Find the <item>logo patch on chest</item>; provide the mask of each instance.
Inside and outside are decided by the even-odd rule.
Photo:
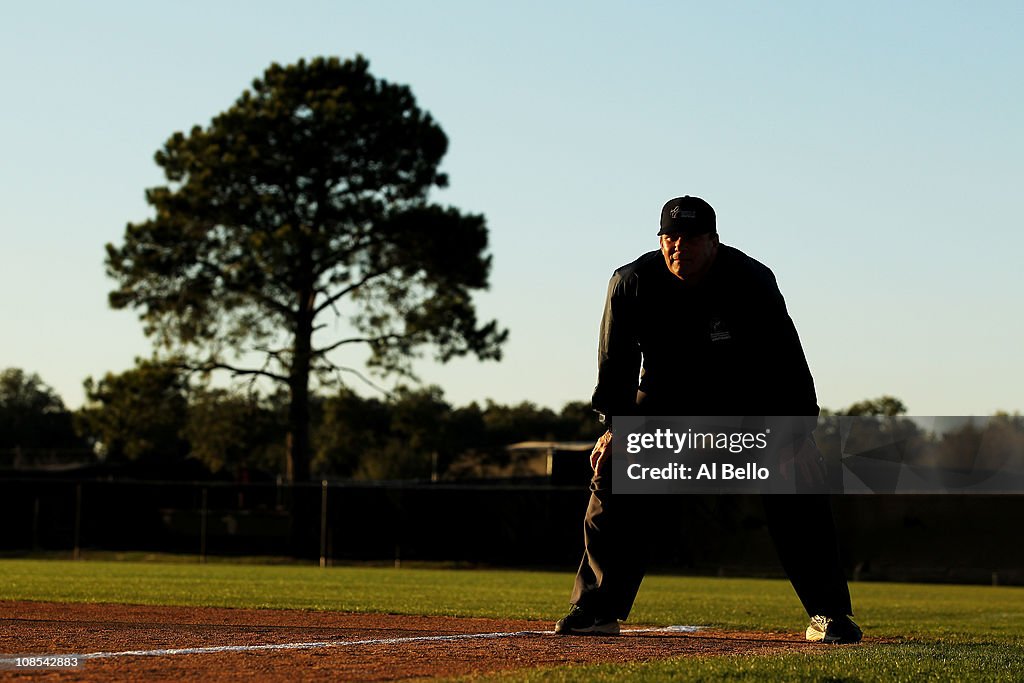
[[[732,339],[732,335],[725,323],[718,316],[712,319],[710,326],[710,340],[713,342],[720,342]]]

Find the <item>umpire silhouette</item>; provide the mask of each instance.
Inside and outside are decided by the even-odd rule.
[[[645,571],[645,547],[660,521],[645,514],[644,495],[613,495],[610,462],[615,415],[774,415],[817,416],[819,412],[813,381],[798,336],[771,270],[742,252],[719,242],[714,209],[701,198],[686,196],[670,200],[662,208],[659,235],[661,247],[616,270],[610,279],[600,332],[598,380],[592,403],[607,428],[590,455],[594,472],[584,526],[585,551],[571,596],[572,610],[556,624],[555,633],[565,635],[615,635],[630,612]],[[762,495],[767,524],[783,567],[811,620],[806,632],[808,640],[831,643],[852,643],[861,640],[861,631],[853,621],[849,589],[839,559],[837,538],[829,497],[819,494]],[[797,461],[793,475],[820,476],[819,463]],[[816,448],[795,448],[795,452],[815,454]]]

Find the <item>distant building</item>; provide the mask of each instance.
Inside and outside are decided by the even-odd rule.
[[[589,455],[593,448],[593,443],[576,441],[569,442],[551,441],[526,441],[509,445],[506,449],[512,453],[514,461],[518,463],[520,470],[526,470],[537,476],[547,476],[553,485],[586,485],[592,473],[589,461]]]

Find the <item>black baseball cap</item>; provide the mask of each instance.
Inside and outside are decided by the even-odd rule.
[[[682,233],[688,235],[696,235],[716,232],[716,217],[714,209],[705,201],[697,197],[685,196],[669,200],[663,207],[661,214],[660,228],[658,235],[673,233]]]

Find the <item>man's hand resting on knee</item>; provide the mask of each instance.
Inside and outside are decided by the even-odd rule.
[[[611,456],[611,451],[612,431],[606,431],[598,440],[595,445],[590,456],[590,463],[592,468],[595,473],[599,473]]]

